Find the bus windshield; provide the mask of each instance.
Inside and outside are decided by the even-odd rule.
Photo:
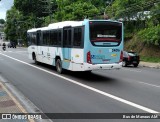
[[[120,44],[122,36],[122,24],[120,23],[99,21],[90,21],[89,26],[90,24],[90,40],[93,46],[118,46]]]

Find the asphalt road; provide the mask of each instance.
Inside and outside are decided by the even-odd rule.
[[[5,52],[0,49],[0,74],[4,77],[18,89],[27,98],[41,110],[45,113],[151,113],[160,111],[160,69],[146,68],[138,66],[138,68],[130,67],[123,68],[120,70],[110,70],[94,71],[90,74],[86,74],[81,72],[69,72],[69,71],[62,75],[57,74],[54,67],[42,64],[36,66],[33,61],[28,59],[27,49],[23,48],[11,49],[7,49]],[[75,122],[84,121],[98,121],[96,122],[102,121],[106,122],[111,121],[121,122],[128,121],[134,121],[145,122],[160,121],[153,119],[126,119],[128,120],[122,119],[121,120],[115,119],[101,119],[91,120],[93,119],[86,120],[76,119],[78,120],[71,119],[73,120],[56,120],[59,121],[77,121]]]

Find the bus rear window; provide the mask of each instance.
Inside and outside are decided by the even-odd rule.
[[[120,44],[122,37],[122,25],[123,24],[114,22],[102,21],[100,22],[96,21],[92,21],[94,22],[90,22],[90,40],[92,44],[92,45],[97,46],[116,46]]]

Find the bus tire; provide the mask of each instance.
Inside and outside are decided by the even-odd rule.
[[[63,71],[61,59],[58,58],[56,61],[56,69],[58,73],[62,74]]]
[[[33,59],[35,64],[38,65],[39,63],[36,58],[36,56],[37,55],[33,54]]]

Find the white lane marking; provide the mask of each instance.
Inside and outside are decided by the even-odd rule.
[[[86,85],[78,82],[78,81],[73,80],[60,75],[46,70],[30,64],[14,58],[1,53],[0,54],[2,55],[9,58],[22,63],[35,68],[48,73],[63,79],[78,85],[85,88],[100,94],[108,97],[118,101],[126,104],[139,109],[145,111],[149,113],[159,113],[159,112],[149,108],[143,106],[132,102],[119,97],[113,95],[102,91],[92,87]]]
[[[154,87],[160,88],[160,86],[158,85],[156,85],[144,82],[140,81],[137,81],[132,79],[124,78],[128,80],[126,81],[129,82],[135,83],[136,82],[137,83],[146,85]]]
[[[160,88],[160,86],[158,85],[151,84],[143,82],[139,82],[139,83],[147,85],[154,87]]]
[[[139,83],[151,86],[155,87],[160,88],[160,86],[148,83],[143,82],[139,81],[141,82],[137,82]]]
[[[124,67],[121,69],[129,71],[137,72],[138,73],[143,71],[141,70],[128,68],[124,68]]]

